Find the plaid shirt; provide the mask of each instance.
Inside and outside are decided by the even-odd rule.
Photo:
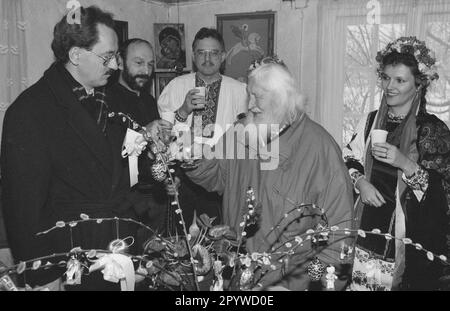
[[[83,106],[88,112],[96,122],[103,134],[106,135],[106,131],[109,109],[109,108],[105,100],[105,87],[99,88],[94,90],[92,94],[88,94],[83,86],[80,85],[75,81],[78,85],[74,85],[72,89],[74,93]]]
[[[62,70],[61,71],[66,78],[73,92],[82,105],[95,121],[102,132],[106,137],[106,130],[108,118],[109,108],[105,100],[106,92],[105,93],[106,87],[97,88],[93,90],[93,92],[88,94],[86,90],[80,83],[76,81],[68,71],[61,65]]]

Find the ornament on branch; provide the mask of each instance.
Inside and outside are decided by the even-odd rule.
[[[307,269],[308,276],[309,276],[311,280],[315,282],[320,280],[322,277],[326,267],[319,259],[317,257],[309,263]]]

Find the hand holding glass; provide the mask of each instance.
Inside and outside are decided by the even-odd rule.
[[[386,130],[378,129],[373,129],[371,133],[371,140],[372,148],[375,143],[385,143],[386,141],[388,132]]]

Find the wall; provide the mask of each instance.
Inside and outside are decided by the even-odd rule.
[[[184,4],[177,6],[160,4],[154,1],[132,0],[79,0],[82,5],[86,6],[94,4],[115,14],[115,19],[128,21],[129,37],[140,37],[153,42],[153,23],[178,22],[185,24],[188,65],[190,69],[192,52],[190,45],[197,31],[204,26],[216,27],[216,14],[223,14],[271,10],[276,12],[275,29],[275,53],[284,60],[299,83],[300,88],[308,99],[307,111],[314,119],[314,104],[316,100],[317,62],[317,14],[318,0],[297,0],[292,2],[277,0],[226,0],[202,1]],[[50,46],[53,35],[53,27],[66,11],[67,0],[24,0],[25,15],[28,25],[26,35],[28,55],[28,71],[29,85],[37,81],[53,60],[53,55]]]
[[[25,15],[28,25],[26,35],[28,55],[28,70],[29,86],[37,81],[52,62],[53,56],[50,46],[53,36],[53,27],[62,17],[67,12],[66,7],[67,0],[24,0],[24,5]],[[157,20],[157,16],[166,14],[167,9],[157,5],[152,5],[140,0],[78,0],[84,6],[95,5],[114,14],[114,19],[128,21],[128,25],[129,37],[140,37],[148,40],[153,41],[153,22]]]
[[[179,5],[179,7],[173,6],[167,7],[168,13],[165,20],[161,15],[159,22],[185,23],[188,65],[190,68],[192,53],[190,45],[197,31],[202,27],[207,26],[216,27],[216,14],[224,14],[261,11],[271,10],[276,12],[275,29],[275,52],[287,65],[299,83],[300,88],[308,99],[307,111],[314,119],[314,106],[316,95],[316,79],[317,70],[316,62],[317,40],[318,36],[317,29],[317,14],[318,0],[297,0],[292,2],[277,0],[216,0],[207,2]]]

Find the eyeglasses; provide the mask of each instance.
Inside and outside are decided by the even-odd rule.
[[[216,59],[220,57],[222,53],[222,51],[214,49],[215,50],[199,50],[195,51],[195,55],[198,57],[202,57],[205,58],[208,54],[210,58],[216,58]]]
[[[111,62],[114,58],[117,64],[118,62],[119,52],[115,52],[115,53],[108,56],[102,56],[92,51],[88,50],[86,50],[86,51],[91,53],[95,55],[103,60],[103,66],[107,67]]]

